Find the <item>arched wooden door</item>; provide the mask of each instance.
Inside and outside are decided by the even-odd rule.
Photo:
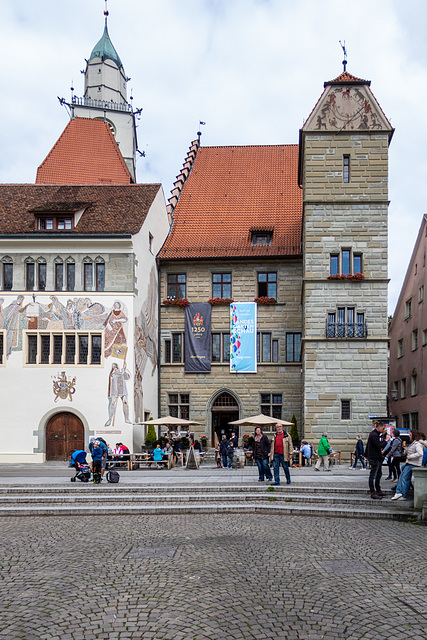
[[[80,419],[75,415],[69,412],[62,412],[54,415],[49,421],[46,427],[46,460],[68,460],[70,451],[74,449],[84,449],[84,426]]]
[[[239,418],[239,408],[236,399],[230,394],[226,392],[222,392],[214,401],[212,408],[212,443],[221,441],[223,433],[229,438],[233,430],[239,438],[239,427],[229,425],[228,423]]]

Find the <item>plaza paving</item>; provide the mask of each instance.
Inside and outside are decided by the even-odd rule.
[[[263,639],[349,640],[370,639],[397,639],[425,640],[427,624],[427,591],[426,528],[404,522],[252,514],[34,517],[30,518],[2,517],[1,522],[0,638],[11,640],[172,639],[176,640]],[[182,470],[127,472],[125,482],[190,482],[195,478],[208,484],[230,477],[230,484],[256,479],[256,472],[250,468],[234,472],[206,468],[199,473]],[[67,483],[70,470],[60,477],[60,466],[50,465],[29,469],[20,468],[17,477],[3,467],[0,471],[2,485],[37,481],[46,484]],[[327,474],[315,474],[319,482],[366,484],[366,474],[342,468]],[[292,475],[295,482],[313,482],[312,470],[295,470]]]

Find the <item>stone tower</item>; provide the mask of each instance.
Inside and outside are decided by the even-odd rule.
[[[102,119],[108,123],[134,181],[136,180],[136,162],[137,142],[135,117],[140,111],[134,112],[131,104],[127,99],[127,84],[128,80],[122,63],[110,39],[107,25],[108,11],[104,10],[105,22],[104,31],[101,38],[92,51],[86,65],[85,75],[84,98],[73,96],[70,104],[72,117],[81,117]]]
[[[317,444],[322,432],[327,432],[335,449],[350,452],[357,434],[366,434],[371,429],[369,415],[386,415],[387,380],[387,282],[388,150],[393,130],[370,89],[370,82],[355,77],[344,71],[337,79],[325,83],[323,93],[300,132],[299,180],[303,190],[303,390],[304,436]]]

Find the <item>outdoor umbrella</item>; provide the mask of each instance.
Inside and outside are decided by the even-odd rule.
[[[278,423],[282,424],[284,426],[292,426],[293,423],[282,420],[262,414],[257,415],[230,422],[229,424],[234,425],[261,427],[266,426],[272,426]]]
[[[175,417],[169,415],[165,417],[146,421],[137,423],[143,425],[161,425],[171,427],[185,426],[185,427],[193,425],[200,425],[201,423],[194,421],[179,418]]]

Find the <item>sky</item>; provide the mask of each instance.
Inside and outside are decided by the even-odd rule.
[[[143,109],[138,125],[138,146],[146,155],[137,162],[137,182],[161,182],[167,199],[191,143],[201,127],[203,146],[298,143],[298,132],[323,90],[323,83],[341,74],[343,54],[339,43],[345,41],[348,55],[347,72],[370,81],[372,90],[395,130],[390,148],[389,207],[389,314],[393,313],[427,203],[427,129],[423,120],[427,98],[427,3],[423,0],[212,0],[108,0],[110,37],[123,63],[135,106]],[[68,123],[67,110],[59,104],[58,97],[70,98],[72,85],[76,96],[83,96],[85,60],[102,35],[104,24],[104,0],[0,0],[0,58],[2,62],[0,112],[0,183],[33,183],[39,166]]]

